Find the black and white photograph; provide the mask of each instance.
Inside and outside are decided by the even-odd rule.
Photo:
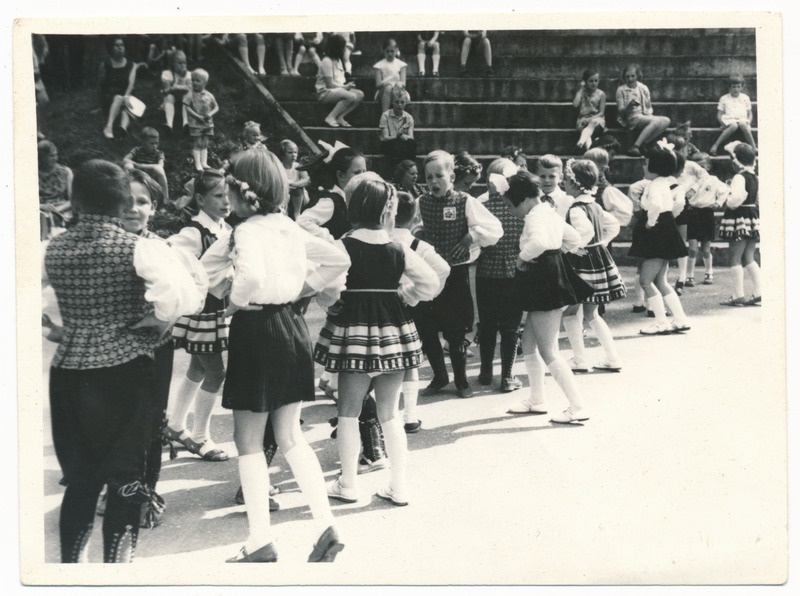
[[[738,587],[788,589],[793,572],[797,408],[790,388],[791,220],[791,103],[788,21],[776,7],[730,10],[657,6],[617,12],[552,6],[386,7],[383,13],[311,3],[308,11],[215,6],[214,13],[129,9],[113,16],[16,13],[11,35],[13,183],[9,183],[9,375],[16,378],[16,402],[8,395],[9,473],[19,478],[7,506],[20,559],[5,574],[15,586],[182,586],[188,595],[226,587],[470,589],[675,588],[710,593]]]

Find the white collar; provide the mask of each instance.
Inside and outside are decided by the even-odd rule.
[[[382,229],[357,228],[349,233],[349,237],[371,244],[384,244],[390,242],[390,238],[386,230]]]
[[[217,234],[228,228],[223,219],[219,223],[213,220],[206,212],[201,209],[197,215],[191,218],[216,235]]]

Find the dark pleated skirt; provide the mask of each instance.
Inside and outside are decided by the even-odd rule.
[[[679,232],[672,212],[663,212],[659,214],[656,224],[650,228],[646,228],[647,218],[646,212],[642,211],[637,214],[632,237],[631,247],[629,251],[629,256],[647,259],[662,259],[669,260],[687,256],[688,252],[686,244]]]
[[[545,252],[534,261],[526,264],[526,270],[516,272],[514,292],[522,309],[527,312],[538,311],[549,311],[586,301],[594,293],[594,289],[576,274],[559,249]]]
[[[233,315],[230,325],[229,356],[223,393],[222,406],[229,409],[259,412],[270,412],[289,403],[314,400],[314,363],[312,355],[312,346],[305,320],[289,305],[266,305],[260,311],[238,311]]]

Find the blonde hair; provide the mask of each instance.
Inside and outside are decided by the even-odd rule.
[[[563,167],[563,163],[561,159],[557,156],[552,154],[546,154],[539,157],[537,161],[537,168],[540,167],[548,169],[553,168],[559,168],[560,171]]]
[[[434,163],[436,162],[441,163],[448,172],[453,173],[455,166],[453,155],[443,150],[434,150],[426,156],[423,163],[423,167],[426,168],[429,163]]]
[[[209,80],[209,74],[206,70],[201,68],[196,68],[191,73],[192,77],[198,76],[203,80],[204,84],[207,84]]]
[[[272,152],[268,151],[242,151],[231,157],[231,173],[240,184],[240,195],[243,195],[240,183],[246,183],[248,190],[254,192],[258,200],[256,210],[258,214],[276,213],[289,201],[289,187],[285,168],[277,157]]]

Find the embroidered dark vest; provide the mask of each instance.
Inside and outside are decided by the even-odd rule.
[[[516,260],[519,254],[519,241],[524,225],[524,221],[513,214],[503,200],[501,195],[493,193],[484,205],[501,223],[504,234],[496,244],[482,248],[481,254],[477,262],[476,277],[499,279],[514,279],[516,272]]]
[[[451,190],[442,198],[437,198],[427,193],[422,196],[419,201],[420,211],[422,218],[426,241],[431,244],[439,255],[453,265],[449,257],[451,250],[468,233],[468,223],[466,215],[466,203],[468,195],[459,191]]]
[[[742,172],[741,174],[745,181],[745,188],[747,192],[747,197],[742,205],[758,205],[758,193],[759,185],[758,178],[753,173],[747,172]]]
[[[327,229],[335,239],[341,238],[345,233],[351,229],[347,214],[347,206],[343,197],[338,192],[329,192],[322,195],[320,198],[328,198],[332,200],[334,207],[334,211],[330,219],[326,223],[321,226]]]
[[[588,245],[596,244],[602,235],[602,229],[601,224],[603,215],[602,214],[602,208],[595,202],[589,203],[577,202],[577,201],[567,210],[566,222],[571,225],[571,213],[573,209],[582,209],[591,223],[594,231],[592,238],[587,244]]]
[[[133,262],[135,246],[140,238],[125,231],[118,220],[107,217],[86,215],[73,228],[51,240],[46,252],[45,267],[49,280],[55,291],[64,324],[64,338],[57,348],[51,366],[70,369],[90,369],[115,366],[130,361],[141,355],[151,356],[158,340],[151,329],[132,330],[128,327],[139,320],[154,308],[144,299],[145,283],[136,273]]]

